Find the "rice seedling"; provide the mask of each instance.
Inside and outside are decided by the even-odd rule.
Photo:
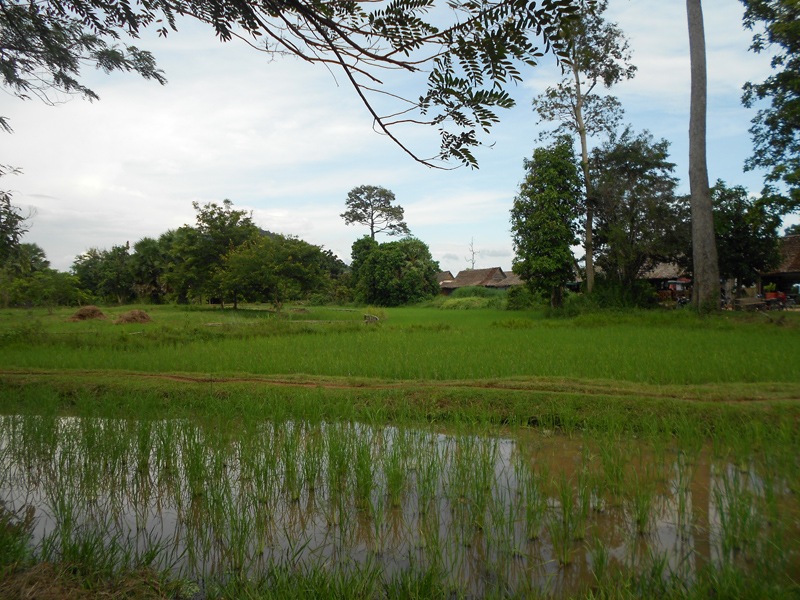
[[[652,477],[647,472],[641,473],[635,470],[633,473],[633,479],[627,492],[627,497],[626,502],[628,506],[633,531],[640,536],[646,535],[650,531],[651,521],[653,517],[654,501],[656,492]]]
[[[417,454],[417,467],[416,490],[418,505],[418,511],[421,516],[427,515],[436,498],[443,461],[442,452],[434,439],[418,447]]]
[[[299,502],[302,485],[300,467],[301,469],[301,461],[299,453],[300,447],[300,428],[297,424],[293,423],[284,428],[282,448],[281,447],[282,454],[284,489],[288,496],[288,501],[291,503]]]
[[[335,423],[326,428],[326,449],[327,461],[326,468],[328,499],[332,501],[342,495],[347,486],[351,460],[351,449],[350,445],[351,439],[349,426],[345,424]]]
[[[572,561],[573,550],[572,545],[572,537],[569,526],[569,522],[564,520],[561,516],[554,513],[551,513],[546,522],[546,529],[547,529],[554,559],[562,567],[569,565]]]
[[[375,486],[376,466],[373,455],[372,444],[372,438],[369,434],[358,436],[355,442],[355,491],[356,505],[359,510],[367,510],[370,506],[373,490]]]
[[[608,547],[601,541],[597,531],[592,538],[591,543],[588,543],[589,553],[591,564],[591,573],[595,586],[601,586],[609,575],[610,559],[610,555]]]
[[[725,559],[729,559],[733,552],[753,547],[760,531],[761,521],[757,507],[756,500],[747,476],[739,473],[733,467],[724,468],[718,473],[713,493],[715,502],[719,516],[721,531],[721,544],[722,554]]]
[[[721,569],[721,557],[736,567],[738,550],[724,538],[734,532],[753,569],[763,570],[779,582],[800,562],[795,523],[800,510],[790,491],[795,484],[797,437],[791,426],[753,433],[760,441],[750,447],[747,474],[730,465],[728,483],[716,467],[710,477],[708,446],[670,454],[663,464],[673,469],[668,486],[663,486],[664,469],[652,455],[652,437],[613,426],[614,436],[582,433],[583,424],[567,436],[544,437],[528,430],[474,428],[462,422],[454,436],[441,427],[415,431],[402,421],[388,428],[343,421],[309,423],[296,420],[235,422],[224,409],[209,419],[148,420],[89,418],[43,420],[37,416],[0,418],[0,497],[17,515],[25,504],[41,497],[41,531],[33,539],[33,554],[57,559],[66,554],[106,568],[105,558],[117,563],[170,565],[176,576],[201,582],[204,594],[227,581],[237,581],[238,590],[262,590],[276,564],[290,564],[314,578],[325,572],[328,584],[352,591],[360,584],[348,576],[370,564],[380,589],[405,568],[412,579],[428,571],[437,573],[439,590],[476,597],[550,594],[568,598],[591,584],[598,593],[609,592],[621,576],[629,587],[661,593],[653,577],[674,578],[689,591],[704,580],[704,563]],[[678,506],[683,493],[686,539],[675,547],[657,502]],[[721,549],[701,563],[704,542],[709,539]],[[618,574],[611,573],[612,562],[623,555],[629,558]],[[713,483],[711,501],[691,493],[701,493],[707,481]],[[608,494],[622,502],[602,505],[597,499]],[[611,440],[617,449],[603,449],[603,440]]]
[[[406,466],[408,446],[408,440],[403,429],[396,429],[391,440],[391,445],[385,458],[383,465],[389,504],[391,508],[396,509],[400,507],[406,490],[407,482],[407,475]]]
[[[524,471],[522,481],[523,491],[525,531],[528,540],[538,540],[540,536],[548,508],[548,498],[543,485],[548,479],[549,474],[545,463],[541,463],[538,474],[531,466]]]
[[[598,442],[598,451],[603,467],[603,473],[604,477],[603,486],[615,499],[620,496],[625,486],[625,476],[626,478],[625,466],[627,462],[625,449],[621,439],[616,436],[607,436],[602,438]]]

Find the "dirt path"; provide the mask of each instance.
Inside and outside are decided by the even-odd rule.
[[[665,386],[621,381],[554,378],[514,378],[491,380],[420,381],[416,380],[390,381],[381,380],[303,376],[219,376],[203,374],[147,373],[79,370],[69,371],[0,370],[0,377],[12,379],[32,378],[40,379],[80,377],[98,383],[104,380],[110,380],[117,384],[122,380],[157,380],[208,385],[244,384],[291,388],[310,388],[359,391],[378,390],[406,390],[416,392],[424,390],[494,390],[506,392],[568,394],[574,395],[639,397],[645,399],[676,399],[690,401],[707,401],[732,403],[783,400],[800,400],[800,384],[721,384]]]

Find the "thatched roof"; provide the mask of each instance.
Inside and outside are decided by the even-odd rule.
[[[676,279],[683,274],[683,270],[675,263],[658,263],[640,274],[639,278],[644,280],[663,279],[669,280]]]
[[[451,281],[446,281],[441,283],[442,288],[451,290],[456,288],[478,286],[486,287],[503,288],[521,284],[519,277],[512,273],[507,274],[499,267],[494,268],[467,270],[459,272],[457,276]]]
[[[454,278],[451,272],[449,271],[443,271],[445,272],[441,272],[437,273],[437,280],[440,285],[444,282],[448,281],[452,281]]]
[[[771,275],[794,273],[800,273],[800,235],[785,235],[781,240],[780,252],[781,254],[781,261],[777,269],[769,273]]]

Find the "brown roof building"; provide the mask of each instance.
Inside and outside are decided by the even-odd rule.
[[[440,288],[444,294],[449,295],[455,289],[463,287],[484,287],[498,289],[506,289],[523,283],[517,275],[512,272],[506,273],[499,267],[494,268],[466,270],[459,272],[456,277],[448,281],[440,281]]]
[[[454,278],[451,272],[449,271],[443,271],[445,272],[441,272],[437,273],[437,281],[440,285],[444,282],[448,281],[452,281]]]
[[[781,261],[777,269],[762,276],[762,284],[775,283],[777,287],[778,291],[789,292],[793,284],[800,283],[800,235],[788,235],[781,238],[780,244]]]

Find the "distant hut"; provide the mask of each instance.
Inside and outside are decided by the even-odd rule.
[[[457,276],[449,281],[444,281],[440,282],[440,287],[443,294],[449,295],[456,289],[464,287],[483,287],[495,289],[506,289],[523,283],[515,273],[506,273],[499,267],[493,268],[466,270],[459,272]]]
[[[445,271],[437,273],[437,281],[440,286],[446,282],[452,281],[454,278],[450,271]]]
[[[800,283],[800,234],[784,236],[781,240],[780,245],[781,261],[775,270],[762,275],[761,280],[762,286],[766,284],[775,283],[777,291],[787,293],[793,292],[792,285]]]

